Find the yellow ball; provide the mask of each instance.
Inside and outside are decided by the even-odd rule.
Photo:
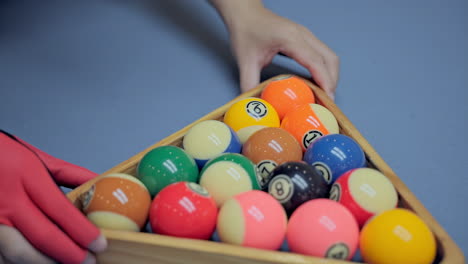
[[[429,228],[418,215],[409,210],[400,208],[396,208],[382,212],[369,220],[363,228],[360,235],[360,242],[361,254],[366,263],[376,264],[385,263],[393,264],[395,263],[428,264],[433,262],[436,254],[436,243],[434,235]]]
[[[252,126],[280,127],[280,120],[277,112],[271,104],[266,101],[262,99],[253,97],[242,99],[232,104],[225,114],[224,118],[224,122],[228,125],[235,131],[239,134],[243,129],[247,129]]]

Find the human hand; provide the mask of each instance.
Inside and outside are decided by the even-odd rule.
[[[332,50],[315,36],[305,27],[283,17],[277,15],[265,8],[259,0],[211,0],[211,2],[220,13],[229,30],[233,52],[237,59],[240,75],[240,81],[242,93],[259,85],[261,70],[271,62],[276,54],[281,53],[293,59],[308,70],[317,84],[327,93],[330,98],[334,99],[335,92],[339,76],[339,58]]]
[[[54,260],[63,263],[95,263],[95,258],[91,252],[101,252],[106,248],[107,242],[97,227],[92,224],[79,210],[75,208],[54,182],[54,181],[63,186],[72,187],[79,185],[96,176],[96,174],[88,170],[53,157],[16,137],[3,133],[0,129],[0,263],[54,263]]]

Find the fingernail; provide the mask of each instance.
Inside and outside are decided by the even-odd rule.
[[[96,260],[94,256],[88,252],[86,257],[84,261],[83,260],[82,264],[95,264],[96,262]]]
[[[107,241],[105,237],[101,234],[98,238],[91,243],[88,248],[92,251],[95,252],[100,252],[104,251],[107,247]]]

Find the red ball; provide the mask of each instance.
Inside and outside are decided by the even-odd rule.
[[[217,206],[213,197],[201,186],[192,182],[178,182],[167,186],[159,192],[152,202],[149,215],[150,224],[153,232],[165,235],[187,238],[200,239],[209,239],[214,231],[216,224],[218,212]]]

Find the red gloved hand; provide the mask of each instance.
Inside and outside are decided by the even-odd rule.
[[[61,191],[56,183],[64,186],[73,187],[81,184],[98,175],[88,170],[53,157],[23,141],[0,130],[0,224],[6,225],[16,229],[39,251],[51,258],[64,263],[81,263],[85,260],[90,260],[88,249],[95,251],[101,251],[105,249],[107,243],[98,228],[94,225],[77,209],[73,205]],[[8,243],[6,240],[0,243]],[[92,263],[94,258],[90,258]]]

